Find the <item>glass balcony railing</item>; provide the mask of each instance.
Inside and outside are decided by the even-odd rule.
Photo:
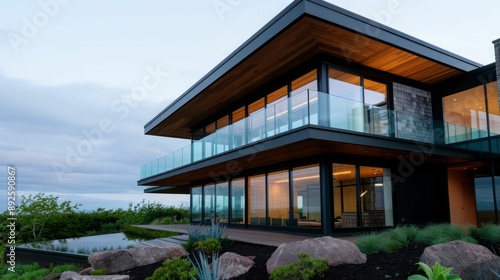
[[[431,118],[394,111],[384,108],[365,104],[355,101],[311,90],[307,90],[268,105],[264,108],[237,122],[217,130],[216,132],[196,141],[185,147],[142,166],[141,171],[141,179],[149,177],[247,145],[306,125],[314,125],[389,137],[428,143],[435,143],[435,129],[444,129],[444,143],[451,143],[465,139],[473,139],[487,136],[486,131],[461,128],[456,125],[439,123]]]

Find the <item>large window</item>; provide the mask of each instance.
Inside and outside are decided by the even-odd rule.
[[[281,172],[268,173],[268,187],[269,219],[270,225],[275,226],[281,226],[285,225],[285,221],[289,218],[290,211],[289,213],[290,206],[289,201],[289,171],[279,171]]]
[[[486,84],[487,93],[488,109],[490,129],[490,132],[492,136],[500,134],[500,113],[498,93],[498,88],[497,81]]]
[[[248,196],[249,194],[248,202],[248,206],[249,224],[254,225],[266,225],[266,179],[265,175],[260,175],[256,176],[248,177]]]
[[[292,226],[307,227],[321,227],[322,223],[321,216],[321,193],[320,189],[319,166],[317,165],[307,166],[293,169],[293,219],[291,223]]]
[[[484,177],[480,178],[475,178],[475,193],[476,199],[477,221],[478,225],[490,223],[495,223],[495,211],[493,191],[492,184],[492,177]],[[497,186],[500,184],[500,177],[495,175],[495,182],[497,185],[496,192],[497,197],[496,200],[498,204],[500,201],[500,187]],[[497,205],[498,208],[500,205]]]
[[[245,179],[236,179],[231,181],[231,187],[231,223],[240,224],[245,224]]]
[[[359,166],[343,164],[333,164],[334,194],[334,207],[335,227],[339,228],[368,227],[376,227],[393,226],[392,195],[392,189],[390,173],[390,169],[386,168],[365,166]]]
[[[216,215],[215,210],[215,185],[211,184],[204,186],[204,221],[205,223],[209,223],[213,221],[215,222]]]
[[[193,187],[191,190],[191,221],[194,223],[201,223],[202,219],[202,187],[197,186],[199,187]]]
[[[443,98],[443,113],[445,133],[446,139],[446,143],[451,143],[481,138],[487,136],[487,129],[486,106],[484,90],[484,85],[478,86]],[[498,104],[498,97],[496,97],[496,102]]]
[[[228,223],[229,209],[229,200],[228,185],[227,181],[222,183],[217,183],[216,186],[216,191],[215,208],[217,221],[220,222],[224,223]]]

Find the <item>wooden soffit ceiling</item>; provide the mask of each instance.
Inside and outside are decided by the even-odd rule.
[[[190,128],[201,120],[225,108],[231,107],[232,104],[253,90],[273,80],[319,54],[326,54],[424,83],[432,84],[457,75],[464,72],[457,69],[414,54],[389,44],[317,19],[306,15],[294,23],[247,57],[241,62],[231,69],[151,130],[147,134],[184,138],[190,138]]]

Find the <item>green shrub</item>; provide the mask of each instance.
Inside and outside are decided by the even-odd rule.
[[[204,252],[205,254],[209,254],[222,250],[222,246],[220,241],[214,238],[209,238],[207,239],[202,241],[198,241],[193,244],[193,249],[196,250]]]
[[[419,269],[423,270],[426,275],[427,276],[424,276],[416,274],[409,277],[408,280],[460,280],[462,279],[458,276],[450,273],[454,269],[452,268],[445,268],[441,266],[437,261],[432,269],[426,264],[422,262],[420,262],[416,264],[419,265]]]
[[[123,230],[123,231],[126,235],[128,237],[136,239],[148,239],[165,238],[173,236],[178,235],[178,233],[169,232],[167,231],[155,230],[144,228],[133,226],[126,226]]]
[[[108,270],[106,268],[103,268],[99,269],[92,269],[91,271],[91,275],[106,275],[108,274]]]
[[[58,265],[51,268],[51,272],[56,273],[61,273],[67,271],[73,271],[77,272],[81,270],[81,268],[73,264],[67,264],[63,265]]]
[[[153,275],[145,279],[148,280],[188,280],[193,278],[196,274],[195,269],[189,260],[185,258],[181,259],[179,256],[174,258],[165,260],[160,268],[156,269]]]
[[[274,279],[279,280],[304,280],[322,278],[324,277],[324,273],[328,270],[327,259],[312,259],[308,254],[304,253],[300,253],[298,256],[300,261],[284,266],[278,267],[271,273],[270,278],[272,280]]]

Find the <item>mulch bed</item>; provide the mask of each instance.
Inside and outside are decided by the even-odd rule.
[[[424,246],[416,246],[414,247],[404,248],[393,254],[381,253],[368,255],[366,264],[356,265],[345,265],[333,267],[329,267],[324,279],[344,279],[348,280],[373,279],[406,279],[411,275],[419,273],[417,265],[415,265],[418,261],[425,248]],[[224,250],[219,253],[232,252],[245,256],[255,256],[254,260],[255,264],[246,274],[233,279],[243,280],[252,279],[268,279],[266,263],[276,249],[276,247],[258,245],[234,241],[232,244],[224,246]],[[153,274],[154,270],[162,264],[160,263],[138,268],[128,272],[131,280],[138,279],[144,279]],[[485,242],[480,242],[480,244],[486,247],[497,255],[500,253],[500,244],[493,244]]]

